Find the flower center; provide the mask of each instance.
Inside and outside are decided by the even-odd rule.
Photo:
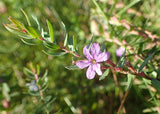
[[[94,59],[91,61],[94,65],[96,62],[96,60]]]

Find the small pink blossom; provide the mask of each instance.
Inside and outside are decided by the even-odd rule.
[[[109,59],[110,55],[110,53],[108,52],[101,52],[100,47],[98,43],[93,43],[89,51],[88,46],[88,45],[83,48],[83,53],[88,60],[81,60],[77,61],[76,65],[81,69],[88,67],[86,74],[86,75],[88,79],[92,79],[94,78],[96,73],[99,75],[102,75],[102,70],[101,72],[100,64],[98,63],[103,62]]]
[[[125,49],[121,47],[116,50],[116,55],[120,57],[122,56],[125,50]]]

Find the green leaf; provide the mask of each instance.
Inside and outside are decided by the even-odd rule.
[[[71,70],[79,69],[80,68],[76,65],[72,65],[70,66],[65,66],[66,69]]]
[[[58,111],[53,114],[60,114],[61,110],[60,108]]]
[[[37,91],[38,92],[32,91],[28,91],[29,94],[33,96],[40,96],[39,92]]]
[[[77,40],[73,35],[73,51],[76,51],[77,41]]]
[[[68,38],[68,44],[69,50],[74,51],[73,48],[73,39],[69,37]]]
[[[52,43],[54,43],[54,37],[53,28],[50,22],[47,20],[47,23],[49,31],[51,42]]]
[[[20,30],[15,27],[16,27],[10,24],[3,24],[5,28],[10,32],[14,33],[14,34],[19,34],[20,33]],[[16,32],[16,33],[15,33]]]
[[[24,74],[31,78],[35,78],[34,72],[33,72],[29,69],[28,68],[24,68],[23,70]]]
[[[22,13],[23,13],[26,18],[28,25],[31,26],[30,20],[29,20],[28,16],[25,11],[21,8]]]
[[[23,24],[16,20],[10,17],[8,18],[14,25],[18,26],[16,27],[22,30],[24,29],[24,28]]]
[[[48,87],[48,78],[46,76],[44,79],[43,77],[43,81],[42,88],[43,88],[47,85]]]
[[[42,104],[35,112],[34,114],[38,114],[43,113],[41,112],[45,109],[42,108],[44,108],[46,104]]]
[[[3,95],[7,101],[10,101],[10,93],[9,95],[10,89],[7,83],[3,83],[2,90]]]
[[[102,46],[101,51],[104,52],[105,52],[105,48],[106,48],[104,43],[102,43]]]
[[[38,65],[36,65],[36,70],[38,76],[40,73],[40,66]]]
[[[99,80],[101,80],[105,79],[106,75],[107,77],[109,73],[109,69],[108,69],[102,74],[104,75],[100,76]]]
[[[48,88],[48,84],[44,84],[44,85],[41,89],[42,93],[43,92]]]
[[[20,30],[14,26],[9,24],[4,24],[4,27],[10,32],[19,36],[22,36],[23,38],[23,36],[27,38],[27,39],[31,39],[27,37],[29,37],[30,36]]]
[[[152,79],[151,82],[153,87],[159,92],[160,92],[160,81],[156,80],[157,79]]]
[[[58,50],[59,49],[59,45],[53,44],[54,43],[45,42],[44,40],[43,45],[47,48],[48,48],[52,50]]]
[[[33,39],[31,36],[26,34],[27,35],[19,35],[18,33],[18,36],[24,39]]]
[[[47,102],[51,100],[52,96],[50,94],[48,97],[47,95],[44,99],[45,102]]]
[[[42,81],[43,80],[47,77],[48,73],[48,70],[45,70],[45,72],[42,77]]]
[[[141,54],[143,50],[143,47],[144,43],[140,43],[139,45],[138,54]]]
[[[147,108],[142,111],[144,113],[149,113],[156,114],[157,110],[157,107],[149,107],[151,108]]]
[[[141,65],[138,70],[138,72],[141,72],[142,70],[150,59],[152,58],[155,53],[153,53],[148,57],[147,57],[143,63]]]
[[[51,101],[46,104],[48,108],[56,99],[56,97],[54,97]]]
[[[15,26],[8,24],[4,24],[4,26],[8,31],[21,37],[27,39],[32,39],[32,37],[26,33],[23,33],[25,32],[18,30],[20,29],[15,28]]]
[[[64,97],[64,100],[66,103],[70,108],[73,114],[74,112],[76,114],[77,112],[77,110],[72,104],[68,97]]]
[[[135,76],[131,74],[129,74],[127,75],[128,81],[127,82],[127,86],[126,90],[128,91],[131,87],[133,83],[133,80]]]
[[[65,36],[64,43],[64,48],[67,44],[68,38],[67,30],[65,24],[62,22],[61,22],[63,26],[63,28],[65,32]]]
[[[36,43],[34,43],[29,40],[27,41],[23,39],[21,39],[23,43],[24,43],[28,45],[36,45]]]
[[[37,85],[42,85],[43,83],[43,81],[41,77],[40,76],[36,82]]]
[[[157,72],[157,78],[160,79],[160,65]]]
[[[148,79],[143,78],[143,80],[152,98],[155,104],[155,105],[160,106],[160,102],[158,102],[158,101],[155,97],[155,93],[153,92],[149,86],[150,84],[149,85],[147,84],[151,82],[152,83],[154,82],[151,80],[146,80]],[[153,80],[157,80],[155,79],[154,79]],[[153,87],[153,84],[152,85]],[[155,85],[156,87],[156,84]]]
[[[37,18],[37,17],[32,15],[33,20],[34,19],[38,26],[38,29],[41,33],[42,31],[41,24],[39,22]]]
[[[56,53],[50,52],[46,52],[48,51],[43,50],[44,53],[48,55],[57,56],[61,56],[67,54],[66,52],[58,52],[60,53],[56,52],[58,53],[54,52]]]
[[[93,35],[92,33],[91,39],[89,43],[87,49],[88,47],[89,51],[92,45],[93,39]]]
[[[25,29],[31,37],[39,39],[40,37],[40,36],[36,31],[35,29],[30,26],[25,26]]]
[[[99,11],[99,13],[105,18],[105,22],[106,20],[108,25],[108,18],[107,17],[100,7],[96,1],[97,0],[92,0],[95,5]]]
[[[118,13],[118,15],[122,15],[124,13],[130,8],[142,0],[135,0],[133,1],[124,8],[121,9]]]

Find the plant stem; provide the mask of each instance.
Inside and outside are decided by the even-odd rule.
[[[44,96],[42,90],[41,92],[41,87],[38,83],[38,87],[41,98],[41,100],[44,100]],[[34,71],[35,77],[36,82],[38,82],[38,73],[37,75],[36,71]]]
[[[60,49],[61,49],[67,53],[69,53],[75,56],[76,57],[80,58],[81,56],[74,52],[66,49],[65,47],[61,47]]]
[[[41,98],[42,102],[44,101],[44,96],[42,90],[41,92],[41,87],[38,83],[38,87]],[[37,83],[38,81],[39,77],[38,79],[38,75],[36,71],[37,70],[33,70],[33,71],[35,75],[35,79]],[[49,114],[49,111],[45,105],[45,107],[46,113]]]
[[[117,114],[119,114],[122,108],[127,97],[129,93],[129,92],[128,90],[125,94],[120,106],[118,110]]]
[[[96,1],[97,0],[92,0],[95,5],[98,9],[101,14],[101,16],[102,14],[105,19],[108,25],[108,18],[107,17],[102,10]]]
[[[102,69],[111,69],[117,72],[123,73],[124,74],[128,74],[129,73],[134,75],[139,76],[146,79],[150,80],[154,79],[150,77],[143,72],[143,71],[139,73],[135,70],[137,69],[134,69],[134,66],[133,68],[129,61],[126,62],[126,66],[128,67],[128,70],[132,71],[130,72],[125,70],[119,67],[115,67],[117,66],[110,60],[108,60],[105,62],[113,67],[105,66],[101,66]],[[156,79],[159,81],[160,81],[160,79]]]

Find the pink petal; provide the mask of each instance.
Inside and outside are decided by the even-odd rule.
[[[88,47],[89,46],[85,46],[83,49],[83,53],[88,60],[91,60],[93,58],[90,53]]]
[[[120,57],[122,56],[125,50],[125,49],[121,47],[116,50],[116,55]]]
[[[87,70],[86,74],[88,79],[93,79],[95,76],[95,71],[93,70],[93,66],[91,64]]]
[[[91,64],[90,61],[86,60],[80,60],[76,62],[76,65],[81,69],[82,69],[89,66]]]
[[[93,43],[90,50],[91,50],[91,54],[94,58],[95,57],[100,53],[100,47],[98,43]]]
[[[93,69],[95,70],[98,75],[102,75],[102,70],[101,72],[100,64],[97,63],[93,65]]]
[[[102,62],[108,60],[110,57],[110,53],[108,52],[103,52],[101,53],[100,53],[96,59],[96,62]]]

